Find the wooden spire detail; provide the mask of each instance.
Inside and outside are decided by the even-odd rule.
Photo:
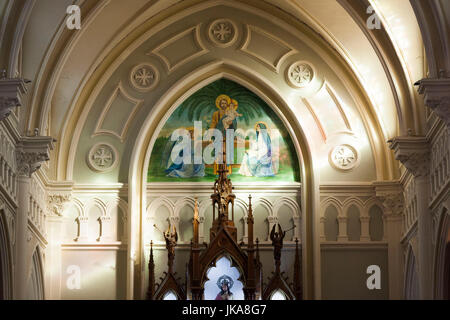
[[[149,269],[149,286],[147,292],[147,300],[152,300],[154,299],[155,289],[155,267],[153,255],[153,241],[151,241],[150,246],[150,254],[148,267]]]
[[[296,300],[302,300],[302,278],[301,280],[302,272],[302,266],[300,258],[298,242],[299,242],[297,237],[295,241],[296,242],[295,257],[294,266],[294,270],[293,279],[294,277],[293,289]]]

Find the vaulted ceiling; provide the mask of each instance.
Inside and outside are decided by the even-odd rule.
[[[1,52],[0,67],[6,69],[9,77],[20,76],[31,80],[26,101],[18,114],[23,133],[31,133],[37,127],[42,135],[49,135],[58,140],[47,174],[50,180],[72,180],[83,182],[94,179],[84,160],[92,145],[102,142],[111,144],[122,157],[118,167],[97,181],[128,182],[128,168],[132,160],[135,142],[149,130],[156,133],[159,122],[164,121],[173,108],[190,94],[218,78],[225,77],[239,82],[259,95],[278,111],[295,136],[298,130],[299,151],[302,143],[313,155],[324,181],[367,181],[396,179],[401,174],[385,141],[397,135],[423,134],[425,129],[423,102],[414,89],[414,83],[425,77],[427,72],[420,30],[411,4],[404,0],[270,0],[186,1],[166,0],[126,0],[81,0],[76,2],[81,8],[81,30],[69,30],[66,26],[66,8],[74,2],[67,0],[12,0],[2,2],[0,9],[2,20],[0,27]],[[362,154],[358,169],[345,173],[327,166],[330,148],[337,144],[349,144]],[[231,24],[233,38],[228,41],[215,40],[211,28],[222,20]],[[296,66],[307,67],[312,76],[307,85],[296,85],[288,75]],[[156,77],[151,88],[131,82],[135,72],[147,69]],[[375,13],[383,27],[371,29],[368,24],[376,25]],[[142,142],[151,145],[151,138]]]

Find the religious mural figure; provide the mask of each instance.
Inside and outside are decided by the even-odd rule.
[[[255,126],[256,134],[256,141],[250,145],[250,149],[245,152],[240,168],[239,173],[245,176],[254,176],[259,177],[274,176],[275,172],[272,159],[272,144],[270,136],[268,132],[268,127],[266,123],[262,122],[257,122]]]
[[[225,116],[222,121],[223,122],[223,126],[225,130],[229,128],[233,123],[237,117],[242,116],[242,114],[240,114],[236,111],[238,107],[238,103],[235,99],[231,99],[231,101],[227,108],[225,112]]]
[[[225,134],[225,129],[237,129],[237,117],[243,116],[237,112],[238,104],[237,100],[231,99],[228,95],[222,94],[216,98],[215,105],[219,110],[215,111],[212,116],[210,127],[218,130]]]
[[[220,79],[199,90],[180,104],[165,123],[154,143],[148,171],[148,182],[214,181],[218,173],[218,164],[222,162],[223,152],[225,150],[228,174],[235,181],[299,181],[299,167],[292,141],[283,123],[270,107],[258,96],[246,88],[232,81],[225,79]],[[217,132],[210,138],[212,132],[208,132],[209,129],[215,129],[222,133],[222,139],[226,144],[221,151],[211,147],[217,136]],[[180,137],[178,141],[174,141],[178,129],[185,129],[190,133],[191,147],[189,151],[180,147],[179,143],[188,144],[187,136]],[[234,134],[234,138],[227,138],[227,132]],[[189,155],[192,161],[187,161]]]
[[[181,137],[176,141],[168,141],[168,145],[166,147],[166,153],[164,158],[167,163],[165,172],[166,172],[168,177],[188,178],[193,177],[203,177],[205,174],[205,164],[203,163],[197,164],[192,161],[189,163],[184,163],[184,157],[183,150],[181,149],[175,159],[172,159],[172,151],[177,143],[181,142],[182,138]],[[185,128],[189,131],[191,139],[191,160],[193,159],[194,153],[195,142],[194,135],[194,128]]]
[[[229,290],[233,287],[233,282],[232,278],[226,275],[222,275],[218,280],[217,283],[218,288],[219,286],[220,291],[217,295],[215,299],[216,300],[234,300],[233,293]]]

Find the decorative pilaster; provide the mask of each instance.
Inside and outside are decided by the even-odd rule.
[[[421,299],[432,299],[432,263],[433,259],[432,254],[433,250],[432,241],[432,216],[428,206],[430,195],[430,180],[429,176],[430,166],[430,148],[426,138],[418,136],[410,136],[406,137],[397,137],[391,140],[390,148],[394,150],[395,158],[401,162],[414,177],[416,189],[418,220],[418,238],[419,248],[418,257]]]
[[[376,196],[382,202],[383,206],[384,230],[385,228],[384,236],[387,240],[388,244],[388,255],[389,295],[390,299],[402,299],[402,282],[398,280],[403,278],[403,257],[401,244],[402,224],[404,217],[404,200],[403,189],[400,183],[396,182],[376,182],[375,185]]]
[[[23,95],[27,93],[26,84],[30,81],[21,78],[13,79],[2,78],[0,81],[0,120],[4,119],[12,112],[14,108],[22,105],[22,99]]]
[[[42,162],[49,160],[50,149],[53,149],[53,139],[50,137],[37,137],[25,137],[18,143],[16,151],[16,162],[18,177],[18,204],[16,230],[17,241],[16,252],[16,273],[15,271],[16,282],[15,299],[26,299],[27,293],[26,291],[27,287],[29,265],[27,240],[28,228],[28,221],[31,185],[31,177],[34,172],[40,168]]]
[[[63,237],[63,214],[68,204],[71,200],[71,193],[70,195],[71,184],[66,186],[67,190],[56,192],[54,191],[47,196],[47,203],[46,218],[48,234],[47,236],[48,244],[46,251],[46,257],[45,261],[46,267],[46,297],[53,300],[61,299],[61,283],[60,283],[62,275],[61,260],[61,244]]]

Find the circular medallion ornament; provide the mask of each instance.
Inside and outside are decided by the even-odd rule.
[[[130,75],[130,81],[132,85],[135,89],[139,91],[144,92],[148,91],[154,88],[157,84],[159,80],[159,74],[157,70],[153,65],[149,64],[141,64],[136,66],[131,70]]]
[[[233,44],[237,37],[237,28],[234,22],[228,19],[219,19],[212,22],[209,27],[208,32],[208,36],[212,43],[220,47],[227,47]]]
[[[349,170],[353,168],[357,165],[358,161],[358,154],[357,150],[353,147],[349,145],[340,145],[335,147],[330,151],[329,158],[330,164],[335,168],[341,170]]]
[[[109,144],[105,143],[100,143],[93,146],[90,150],[88,154],[87,163],[91,169],[97,172],[106,172],[113,169],[117,164],[117,152],[115,148]]]
[[[314,71],[313,67],[309,64],[301,61],[299,61],[292,64],[289,68],[287,72],[287,77],[288,83],[292,86],[296,88],[301,88],[307,86],[312,80],[314,76]]]

